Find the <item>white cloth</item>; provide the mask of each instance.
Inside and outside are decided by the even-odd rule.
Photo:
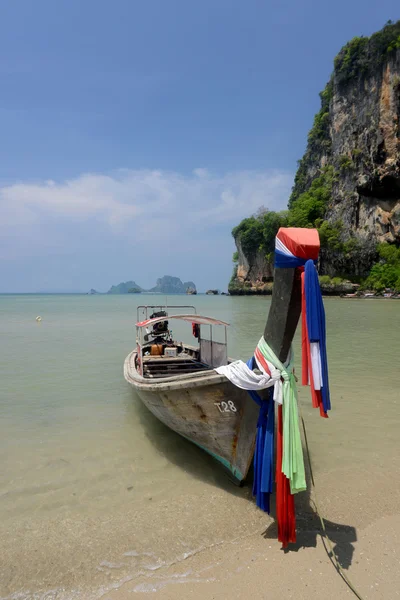
[[[225,376],[236,386],[245,390],[260,390],[269,388],[274,386],[274,393],[273,397],[276,402],[282,404],[283,391],[280,371],[273,366],[272,363],[267,362],[271,372],[271,376],[265,371],[256,358],[256,362],[261,374],[257,374],[248,367],[247,364],[240,360],[235,361],[229,364],[215,368],[216,372]]]
[[[265,362],[266,361],[271,374],[270,380],[274,382],[274,389],[273,398],[277,403],[282,404],[283,400],[283,389],[281,373],[273,364],[264,358]],[[256,350],[255,359],[256,363],[258,367],[265,375],[270,376],[265,371],[262,365],[259,361],[257,357],[257,352]]]
[[[226,365],[215,368],[216,372],[226,376],[233,384],[242,389],[249,390],[261,390],[272,386],[274,382],[271,382],[271,379],[269,375],[263,373],[259,375],[250,369],[247,364],[240,360],[238,360]]]
[[[319,342],[310,342],[310,349],[312,372],[313,376],[314,388],[315,390],[319,390],[323,387],[322,370],[321,357],[320,350],[320,346]]]

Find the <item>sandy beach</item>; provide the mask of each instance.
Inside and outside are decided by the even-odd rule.
[[[162,600],[173,600],[177,598],[210,599],[229,599],[279,600],[290,599],[307,600],[323,598],[341,600],[356,598],[335,568],[328,555],[329,547],[314,514],[302,506],[298,515],[298,529],[297,542],[284,551],[276,539],[275,523],[271,523],[264,531],[257,531],[230,541],[200,550],[194,555],[149,574],[144,574],[115,591],[102,596],[103,600],[123,600],[153,597]],[[374,482],[375,495],[367,484],[357,490],[350,472],[343,472],[343,484],[329,503],[325,500],[323,508],[332,515],[337,515],[338,522],[326,521],[327,530],[336,554],[346,575],[364,600],[389,600],[400,596],[400,490],[395,481],[391,483],[388,479]],[[344,516],[340,502],[342,495],[347,497],[346,507],[353,507]],[[354,525],[346,525],[340,522],[344,517]]]
[[[264,539],[262,535],[253,535],[236,542],[211,548],[182,562],[160,570],[156,577],[153,573],[151,582],[144,576],[133,583],[127,583],[117,591],[105,594],[103,599],[120,600],[154,597],[163,600],[172,600],[178,598],[236,599],[273,600],[290,599],[307,600],[321,598],[343,600],[356,597],[349,589],[331,564],[320,538],[316,539],[314,533],[304,533],[298,538],[303,541],[284,554],[275,541]],[[399,544],[400,528],[400,515],[389,517],[383,517],[373,524],[359,531],[359,540],[353,544],[354,551],[351,568],[346,571],[364,599],[388,600],[400,596]]]

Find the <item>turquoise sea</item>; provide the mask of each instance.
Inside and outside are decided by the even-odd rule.
[[[135,578],[144,572],[151,582],[160,566],[173,563],[218,543],[263,530],[272,520],[255,507],[248,484],[240,489],[233,486],[210,457],[157,422],[142,405],[122,376],[124,358],[135,345],[136,304],[152,304],[165,298],[140,295],[0,295],[0,540],[0,598],[24,600],[37,599],[99,598],[128,580],[135,590]],[[324,421],[311,406],[308,389],[300,389],[321,505],[330,520],[359,527],[376,519],[376,506],[368,494],[378,486],[381,510],[385,493],[400,474],[398,355],[400,351],[400,300],[347,300],[334,298],[325,300],[333,410],[330,419]],[[199,313],[230,321],[229,355],[246,359],[251,355],[264,328],[270,300],[264,297],[197,296],[169,296],[168,303],[194,304]],[[299,506],[300,516],[308,512],[307,494]]]

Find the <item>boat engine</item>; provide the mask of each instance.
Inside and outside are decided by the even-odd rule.
[[[164,320],[166,321],[160,321],[154,324],[151,332],[153,336],[164,336],[169,332],[168,327],[168,320]],[[158,311],[150,315],[150,319],[161,317],[167,317],[167,315],[166,311]]]

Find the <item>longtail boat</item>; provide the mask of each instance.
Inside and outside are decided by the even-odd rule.
[[[194,307],[184,314],[170,314],[186,307],[177,306],[142,306],[137,308],[150,316],[136,323],[137,339],[136,348],[127,357],[124,364],[124,377],[133,387],[145,406],[165,425],[208,452],[225,467],[235,483],[240,484],[246,477],[253,457],[258,406],[249,399],[247,392],[236,387],[223,375],[216,373],[215,368],[233,361],[227,357],[227,322],[196,314]],[[171,334],[171,324],[179,322],[187,323],[198,344],[192,345],[174,340]],[[224,329],[224,341],[215,341],[214,328]]]
[[[171,315],[171,307],[144,306],[139,309],[145,312],[145,318],[136,322],[137,337],[136,347],[127,357],[124,364],[124,378],[135,390],[146,407],[165,425],[208,452],[228,470],[237,485],[246,478],[253,456],[260,408],[250,397],[247,391],[233,384],[225,375],[219,373],[214,369],[234,362],[227,355],[227,323],[210,317],[197,315],[193,307],[182,314]],[[270,309],[264,332],[264,340],[283,364],[287,359],[299,319],[302,305],[302,286],[300,273],[296,266],[290,267],[290,257],[296,258],[289,250],[285,249],[289,256],[287,268],[276,268]],[[312,250],[313,259],[318,256],[319,240],[315,229],[285,229],[287,239],[301,249]],[[196,346],[179,342],[172,336],[170,322],[187,322],[197,340]],[[225,327],[225,342],[215,341],[212,332],[214,327]]]

